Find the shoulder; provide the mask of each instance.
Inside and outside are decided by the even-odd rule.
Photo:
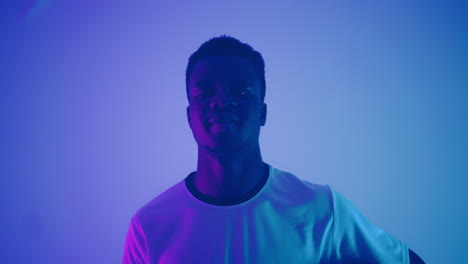
[[[272,187],[274,190],[284,192],[292,192],[291,194],[294,196],[301,196],[305,195],[310,198],[310,196],[317,198],[332,199],[332,191],[328,185],[324,185],[313,183],[309,181],[299,177],[292,173],[288,172],[275,168],[273,168]],[[294,194],[297,193],[297,195]]]
[[[184,190],[183,187],[184,181],[182,180],[164,191],[146,203],[138,209],[135,213],[132,218],[132,223],[137,224],[143,225],[146,223],[161,219],[162,215],[166,218],[175,212],[177,208],[179,208],[183,205],[185,196],[183,194]]]
[[[331,188],[327,185],[317,184],[296,176],[295,174],[274,168],[273,171],[271,186],[271,194],[273,195],[273,199],[281,199],[282,202],[288,203],[292,206],[295,205],[301,206],[303,205],[310,209],[315,214],[322,212],[327,215],[331,214],[333,211],[333,196]]]

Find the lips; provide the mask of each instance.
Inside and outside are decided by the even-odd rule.
[[[209,121],[210,124],[223,123],[234,123],[239,121],[239,119],[237,117],[233,116],[214,116],[210,118]]]

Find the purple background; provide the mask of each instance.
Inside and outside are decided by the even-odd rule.
[[[468,232],[467,180],[468,172],[468,33],[467,2],[443,1],[281,1],[92,1],[25,0],[21,1],[2,1],[0,5],[0,116],[1,120],[0,185],[1,210],[0,263],[120,263],[130,217],[139,207],[186,176],[196,166],[196,145],[186,120],[184,74],[188,56],[205,40],[221,34],[230,34],[263,53],[266,63],[268,117],[260,137],[262,153],[265,161],[311,182],[327,184],[353,201],[372,222],[406,243],[429,263],[468,263],[466,251]]]

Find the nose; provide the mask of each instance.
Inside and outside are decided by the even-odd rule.
[[[219,110],[224,109],[231,109],[236,107],[237,105],[235,101],[232,97],[228,96],[225,96],[217,95],[210,104],[210,108],[213,109]]]

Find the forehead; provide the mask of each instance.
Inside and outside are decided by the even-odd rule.
[[[258,80],[253,66],[251,62],[245,58],[230,56],[218,56],[214,57],[209,57],[199,60],[195,65],[192,71],[189,82],[189,86],[192,87],[201,81],[219,82],[240,81],[246,81],[253,82]]]

